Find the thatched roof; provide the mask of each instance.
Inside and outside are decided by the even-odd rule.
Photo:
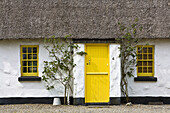
[[[52,35],[56,35],[58,37],[62,37],[68,34],[72,34],[73,38],[92,38],[96,39],[105,38],[112,38],[116,37],[117,28],[117,24],[118,20],[127,23],[138,16],[140,22],[144,27],[144,33],[141,34],[141,37],[154,38],[170,38],[170,0],[0,0],[0,39],[7,39],[30,38],[39,38],[48,37]]]

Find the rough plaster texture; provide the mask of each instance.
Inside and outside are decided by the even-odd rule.
[[[120,60],[119,55],[120,52],[118,48],[120,45],[116,44],[110,44],[109,47],[110,63],[110,97],[120,97],[121,95],[120,85],[121,77],[121,72],[120,74],[121,70],[120,70],[121,68],[121,64]]]
[[[52,35],[59,37],[63,37],[68,34],[72,34],[74,38],[110,38],[117,37],[117,25],[118,21],[122,21],[126,24],[133,21],[137,16],[139,19],[139,23],[143,25],[144,31],[138,36],[149,38],[170,38],[170,31],[169,33],[170,25],[170,1],[168,0],[0,0],[0,39],[4,39],[11,38],[9,39],[24,38],[37,38],[48,37]]]
[[[119,45],[117,44],[111,44],[109,45],[110,63],[110,97],[119,97],[121,96],[120,87],[120,59],[118,58],[119,54],[119,50],[118,49]],[[73,96],[74,98],[78,98],[85,97],[85,67],[84,68],[85,57],[83,56],[76,55],[74,58],[74,62],[77,66],[75,67],[73,72],[75,80],[74,78],[74,92]],[[85,49],[85,44],[78,44],[80,47],[80,49],[76,51],[84,51]],[[112,59],[114,56],[114,60]]]
[[[74,89],[73,87],[74,91],[73,96],[74,98],[78,97],[81,98],[79,97],[84,97],[85,95],[85,69],[84,71],[85,67],[85,56],[75,55],[74,58],[74,62],[76,65],[77,66],[73,69],[74,81],[74,87],[73,85]],[[74,51],[74,53],[76,52],[85,51],[85,44],[78,44],[80,48],[79,49]]]
[[[45,60],[49,60],[48,53],[44,48],[43,45],[44,44],[43,39],[32,40],[28,39],[24,39],[22,40],[0,40],[0,98],[3,97],[48,97],[59,96],[57,97],[63,96],[63,89],[62,85],[58,84],[57,88],[54,90],[49,90],[51,91],[46,90],[45,86],[46,86],[44,82],[43,81],[37,82],[30,81],[28,82],[22,81],[24,82],[19,82],[17,78],[21,76],[20,67],[20,45],[39,45],[39,77],[43,76],[42,75],[43,67],[43,61]]]
[[[154,77],[157,77],[158,80],[155,82],[141,82],[137,81],[135,82],[133,77],[131,78],[129,78],[129,96],[152,96],[156,97],[160,96],[165,97],[170,97],[170,75],[170,56],[169,52],[170,48],[170,40],[168,39],[163,39],[165,40],[159,39],[156,39],[152,40],[147,40],[142,43],[144,44],[148,43],[150,45],[154,45],[155,47],[154,55],[155,59],[154,66],[155,66],[154,71]],[[137,76],[135,71],[135,76]]]
[[[43,46],[43,40],[38,39],[34,40],[28,39],[23,39],[21,40],[0,40],[0,94],[0,98],[7,97],[48,97],[59,96],[57,97],[63,96],[63,89],[62,85],[58,85],[55,90],[49,90],[51,91],[46,90],[44,81],[36,82],[19,82],[17,78],[21,76],[20,73],[20,45],[39,45],[39,76],[42,77],[43,65],[43,60],[49,60],[48,53]],[[148,43],[155,46],[155,55],[154,53],[155,59],[154,65],[155,67],[154,69],[155,75],[153,75],[159,79],[155,82],[135,82],[133,77],[128,79],[129,83],[129,96],[153,96],[157,97],[159,96],[166,97],[170,97],[170,82],[169,84],[170,79],[169,74],[170,76],[170,59],[169,61],[170,56],[169,52],[170,48],[170,39],[149,39],[140,44],[144,44]],[[119,52],[117,48],[120,45],[116,44],[110,44],[109,49],[110,47],[110,97],[120,97],[120,60],[118,57]],[[77,65],[73,71],[75,79],[74,80],[74,93],[73,95],[75,98],[84,97],[84,86],[85,82],[84,81],[84,62],[85,58],[81,56],[74,56],[74,61]],[[79,43],[80,49],[76,51],[84,51],[85,45]],[[112,59],[114,56],[114,60]],[[134,74],[136,75],[136,71]]]

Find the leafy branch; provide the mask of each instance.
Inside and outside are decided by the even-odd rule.
[[[74,64],[73,57],[74,56],[73,51],[74,49],[78,49],[79,47],[78,45],[73,43],[72,41],[67,38],[71,36],[72,35],[68,35],[63,39],[56,39],[55,36],[50,37],[52,38],[46,39],[45,40],[45,48],[48,52],[49,53],[50,61],[44,61],[44,69],[42,78],[47,84],[47,89],[49,90],[53,88],[55,88],[56,81],[59,81],[64,87],[64,104],[69,104],[69,99],[65,99],[70,97],[69,96],[70,90],[72,94],[73,93],[71,85],[71,83],[73,79],[73,75],[72,71],[76,64]],[[82,51],[80,52],[76,53],[74,53],[82,56],[88,54]]]

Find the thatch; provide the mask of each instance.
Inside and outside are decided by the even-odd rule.
[[[117,31],[117,22],[120,21],[127,23],[138,17],[140,21],[138,22],[144,26],[144,33],[141,34],[140,37],[153,38],[170,38],[170,0],[0,0],[0,39],[8,39],[31,38],[41,38],[48,37],[54,35],[58,37],[62,37],[69,34],[72,34],[73,38],[77,39],[86,38],[100,39],[103,38],[112,38],[116,37]]]

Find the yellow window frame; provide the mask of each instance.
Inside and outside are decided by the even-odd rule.
[[[138,45],[137,48],[137,63],[140,61],[142,62],[142,66],[139,66],[137,65],[137,76],[154,76],[154,46],[152,45]],[[148,53],[143,53],[143,48],[153,48],[152,49],[152,53],[149,53],[148,51],[150,50],[147,49],[147,52]],[[138,54],[139,55],[138,51],[139,53],[138,49],[138,48],[142,48],[141,52],[142,50],[142,53],[140,53],[142,55],[142,59],[138,59],[139,58]],[[138,67],[142,67],[142,73],[139,73],[138,71]],[[145,74],[143,71],[143,67],[146,67],[147,68],[147,72]],[[152,67],[152,73],[148,72],[148,67]],[[152,62],[152,66],[148,66],[148,62],[151,61]],[[147,59],[143,59],[144,54],[148,55],[147,56]],[[148,56],[150,54],[152,54],[152,59],[149,59]],[[143,65],[145,61],[147,62],[147,66],[143,66]]]
[[[39,62],[39,46],[37,45],[21,45],[20,48],[20,58],[21,72],[21,76],[38,76],[39,71],[38,70],[39,64],[38,66]],[[29,48],[27,47],[32,47],[30,48],[36,47],[37,49],[37,54],[36,52],[37,56],[37,59],[33,59],[33,54],[36,54],[34,53],[33,53],[33,49],[31,53],[28,53],[28,49],[27,49],[26,53],[22,53],[24,52],[22,51],[24,47]],[[27,62],[27,66],[23,66],[23,61],[30,61],[34,62],[32,61],[37,61],[37,66],[33,66],[33,64],[32,62],[32,66],[28,66],[28,62]],[[27,59],[23,59],[23,54],[32,54],[32,59],[28,59],[27,57]],[[32,72],[28,72],[27,70],[27,72],[23,72],[23,67],[32,67]],[[37,72],[33,72],[33,67],[36,67],[37,68]],[[28,58],[28,55],[27,56]]]

